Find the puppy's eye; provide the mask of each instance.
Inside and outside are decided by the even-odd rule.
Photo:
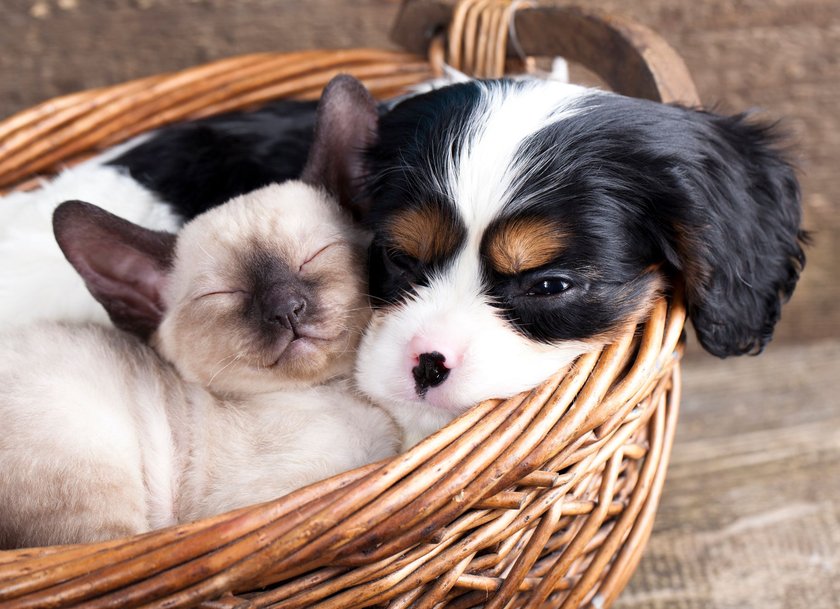
[[[571,282],[564,278],[556,277],[542,278],[527,289],[526,296],[551,296],[565,292],[572,287]]]
[[[400,251],[384,248],[384,259],[392,271],[396,271],[403,275],[412,276],[417,276],[419,272],[421,263],[416,259]]]

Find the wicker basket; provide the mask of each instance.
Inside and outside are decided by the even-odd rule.
[[[652,526],[674,433],[680,386],[678,359],[685,312],[678,295],[671,302],[659,301],[643,328],[627,327],[619,340],[602,351],[581,357],[569,374],[553,378],[529,394],[482,403],[405,454],[340,475],[271,502],[167,530],[94,545],[27,549],[0,553],[0,607],[282,607],[286,608],[403,607],[607,607],[633,573]],[[444,53],[450,63],[482,76],[500,75],[506,63],[524,65],[506,53],[507,24],[515,24],[520,50],[526,56],[563,56],[589,67],[620,93],[697,105],[696,92],[679,57],[650,30],[628,21],[583,10],[487,0],[452,2],[405,1],[394,35],[413,52],[429,47],[428,33],[451,21],[448,43],[431,44],[430,58],[376,50],[317,51],[243,56],[187,70],[54,99],[0,122],[0,188],[26,188],[33,178],[141,132],[177,120],[248,107],[277,97],[315,97],[334,74],[346,71],[360,78],[378,96],[390,96],[434,74]]]

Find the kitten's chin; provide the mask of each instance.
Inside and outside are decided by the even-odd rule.
[[[332,337],[320,336],[314,333],[304,333],[293,338],[287,338],[276,343],[270,351],[266,354],[265,361],[270,362],[267,368],[283,368],[296,369],[300,368],[309,369],[323,365],[325,359],[329,359],[331,354],[346,349],[346,339],[341,335]]]
[[[351,376],[355,350],[344,334],[335,338],[320,338],[313,336],[301,336],[277,348],[262,360],[272,362],[267,366],[253,368],[261,377],[259,384],[277,389],[312,385],[322,383],[334,378]]]
[[[311,367],[277,365],[272,367],[253,368],[243,369],[223,379],[216,379],[201,383],[209,391],[217,395],[242,396],[270,393],[310,387],[324,383],[334,378],[349,374],[350,366],[321,365],[317,365],[309,358]]]

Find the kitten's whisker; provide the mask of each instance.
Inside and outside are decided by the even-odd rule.
[[[236,354],[222,358],[216,365],[232,357],[231,361],[226,364],[216,371],[207,382],[207,386],[209,387],[217,376],[241,358],[243,355],[241,352]]]
[[[211,262],[215,265],[217,264],[216,260],[205,248],[203,244],[199,241],[198,245],[202,252],[208,257]]]

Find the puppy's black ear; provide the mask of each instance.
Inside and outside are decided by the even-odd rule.
[[[376,103],[362,83],[348,75],[339,75],[332,79],[323,92],[317,111],[314,139],[307,162],[301,177],[304,182],[324,187],[358,218],[367,211],[367,203],[361,197],[365,149],[376,139],[378,116]]]
[[[794,170],[779,148],[780,141],[773,126],[750,121],[743,115],[728,117],[695,110],[675,109],[685,113],[680,121],[658,127],[662,136],[672,129],[679,131],[668,138],[672,146],[665,178],[674,188],[667,200],[660,200],[658,213],[670,218],[672,233],[669,240],[674,248],[668,256],[685,277],[688,311],[701,344],[711,353],[720,357],[759,353],[771,338],[783,303],[791,296],[805,263],[803,248],[807,235],[801,229],[800,191]]]
[[[58,243],[65,256],[80,274],[94,298],[103,305],[116,326],[146,339],[156,330],[164,314],[161,291],[174,254],[175,235],[145,229],[93,205],[79,201],[67,201],[58,206],[53,214],[53,228]]]

